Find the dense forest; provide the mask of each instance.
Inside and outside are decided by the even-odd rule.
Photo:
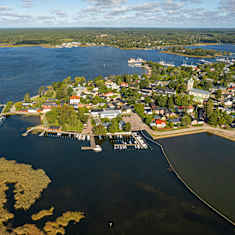
[[[231,52],[221,51],[214,50],[210,49],[194,48],[189,48],[177,46],[178,47],[171,47],[167,49],[166,53],[170,53],[182,55],[196,57],[210,57],[223,56],[227,56],[231,55]]]
[[[44,44],[51,46],[59,45],[62,43],[75,41],[84,44],[94,43],[97,45],[104,45],[125,48],[151,48],[169,45],[188,45],[204,43],[235,43],[235,29],[173,29],[129,28],[57,28],[59,29],[53,28],[48,29],[44,28],[45,29],[0,29],[0,45],[26,45],[24,44],[33,45]]]

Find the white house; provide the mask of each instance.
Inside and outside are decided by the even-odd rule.
[[[121,112],[120,110],[106,110],[101,112],[100,113],[100,117],[103,118],[107,118],[111,119],[115,118],[122,113]]]
[[[71,96],[70,99],[70,104],[72,105],[76,105],[80,103],[80,97],[78,96]]]
[[[192,89],[189,90],[189,95],[190,95],[194,96],[194,100],[200,102],[202,102],[210,97],[210,92],[204,90],[192,88]]]

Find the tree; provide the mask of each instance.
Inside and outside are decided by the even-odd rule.
[[[24,102],[28,103],[31,102],[30,94],[28,93],[26,93],[24,97]]]
[[[112,119],[111,124],[110,126],[109,124],[108,130],[110,133],[114,133],[119,131],[119,123],[117,119]]]
[[[66,94],[65,90],[63,88],[59,88],[57,89],[56,90],[56,97],[57,99],[61,99],[65,98]]]
[[[124,131],[129,132],[131,129],[131,125],[128,121],[124,126]]]
[[[71,96],[73,92],[73,91],[72,87],[68,87],[70,88],[67,88],[67,96]]]
[[[46,90],[44,86],[41,86],[38,91],[40,97],[44,95],[45,90]]]
[[[162,96],[158,96],[157,99],[158,105],[162,107],[166,107],[167,103],[167,96],[160,95]]]
[[[12,101],[8,101],[4,108],[2,112],[5,113],[9,112],[10,111],[12,106],[13,106],[13,102]]]
[[[216,99],[221,99],[222,95],[222,91],[220,89],[216,91],[215,95]]]
[[[107,132],[105,127],[104,126],[100,124],[101,125],[98,125],[94,127],[93,128],[92,130],[95,135],[103,135],[107,133],[105,132]]]
[[[146,80],[141,80],[140,85],[141,90],[142,89],[148,87],[149,85],[149,80],[145,79]]]
[[[148,95],[145,99],[145,103],[148,104],[150,104],[152,101],[150,97]]]
[[[145,115],[147,116],[144,121],[148,126],[152,121],[153,119],[151,115]]]
[[[71,84],[72,83],[71,78],[71,76],[69,76],[63,80],[63,83],[66,84]]]
[[[142,104],[135,104],[134,107],[135,112],[142,118],[144,118],[144,105]]]
[[[209,100],[206,104],[205,111],[206,109],[206,116],[208,120],[213,112],[213,110],[214,106],[212,100]]]
[[[17,102],[16,104],[15,102],[15,106],[14,104],[16,111],[19,111],[23,109],[23,107],[22,102]]]
[[[174,101],[173,96],[170,96],[168,99],[167,105],[169,109],[174,110]]]
[[[187,115],[186,115],[182,118],[181,122],[183,126],[188,127],[191,123],[191,117]]]
[[[218,120],[218,115],[216,111],[213,111],[210,115],[208,121],[209,124],[215,126],[217,126],[218,122],[217,124]]]
[[[84,77],[76,77],[74,78],[76,87],[78,84],[82,85],[86,82],[86,78]]]
[[[227,124],[230,125],[231,125],[231,124],[233,121],[233,119],[231,115],[225,113],[224,116],[225,119]]]

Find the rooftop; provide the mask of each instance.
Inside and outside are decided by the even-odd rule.
[[[210,95],[210,92],[204,90],[193,88],[189,90],[192,92],[197,93],[198,93],[206,95]]]

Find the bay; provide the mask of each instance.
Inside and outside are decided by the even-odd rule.
[[[0,48],[0,103],[4,103],[10,100],[22,100],[26,92],[29,92],[32,96],[36,94],[39,87],[49,85],[53,82],[57,81],[61,81],[68,76],[84,76],[88,79],[93,79],[97,76],[101,75],[103,76],[134,73],[141,74],[144,72],[142,68],[132,68],[128,66],[128,59],[132,57],[137,58],[139,57],[145,60],[150,60],[156,62],[162,61],[177,65],[177,66],[185,63],[190,64],[200,63],[201,58],[186,58],[182,56],[172,55],[162,53],[158,50],[121,50],[117,48],[105,47],[70,48],[56,49],[52,48],[30,47],[21,47],[17,48]],[[226,45],[208,46],[202,46],[202,48],[210,49],[225,50],[235,53],[235,45],[224,44]],[[209,61],[215,61],[215,59],[206,59]]]
[[[103,153],[81,152],[81,142],[75,142],[69,139],[51,138],[32,136],[22,137],[21,133],[29,126],[35,125],[39,121],[35,118],[9,117],[0,130],[0,156],[20,162],[30,164],[35,168],[42,168],[53,181],[43,193],[41,198],[26,213],[22,211],[16,211],[16,217],[11,222],[14,227],[27,223],[31,223],[30,215],[42,209],[47,209],[52,205],[56,208],[54,216],[48,219],[53,220],[67,210],[77,210],[85,212],[86,218],[78,224],[70,224],[66,234],[70,235],[81,234],[87,235],[92,234],[161,234],[201,234],[216,235],[224,234],[229,235],[234,233],[234,228],[204,205],[187,190],[177,179],[173,173],[169,172],[167,163],[158,147],[151,145],[152,151],[130,151],[118,152],[113,150],[111,144],[106,141],[102,143]],[[60,81],[69,76],[85,76],[88,80],[100,75],[106,76],[112,74],[143,73],[142,69],[128,67],[127,61],[131,57],[140,57],[146,60],[163,61],[179,65],[185,62],[185,57],[163,54],[156,50],[121,50],[116,48],[104,47],[61,49],[49,49],[37,47],[23,48],[0,48],[0,104],[9,100],[21,100],[27,91],[33,96],[41,85],[48,85],[55,81]],[[205,158],[208,152],[216,153],[213,147],[215,143],[209,137],[207,141],[208,145],[204,153]],[[199,63],[200,59],[188,58],[187,63]],[[200,142],[197,138],[186,147],[190,148]],[[223,50],[228,47],[235,53],[235,47],[231,45],[223,45]],[[108,227],[109,220],[115,225],[111,231]],[[42,227],[42,222],[37,225]],[[232,151],[229,147],[226,151]]]
[[[233,235],[233,227],[209,209],[192,195],[177,179],[173,173],[169,172],[167,163],[157,146],[151,145],[152,150],[144,151],[114,151],[107,140],[102,143],[103,152],[98,153],[81,151],[82,142],[59,138],[31,136],[24,137],[20,136],[28,126],[35,125],[39,120],[34,118],[10,117],[0,129],[0,155],[17,162],[30,164],[35,168],[43,169],[52,181],[42,194],[40,199],[26,212],[16,211],[14,220],[9,221],[14,227],[27,223],[32,223],[30,216],[42,209],[47,209],[54,205],[55,209],[55,215],[45,219],[53,221],[64,212],[68,210],[85,212],[86,218],[77,224],[70,223],[66,235],[82,234],[86,235],[95,234],[123,234],[128,235],[141,234],[184,234]],[[108,228],[108,221],[112,221],[114,225],[112,229]],[[44,221],[37,226],[42,226]]]

